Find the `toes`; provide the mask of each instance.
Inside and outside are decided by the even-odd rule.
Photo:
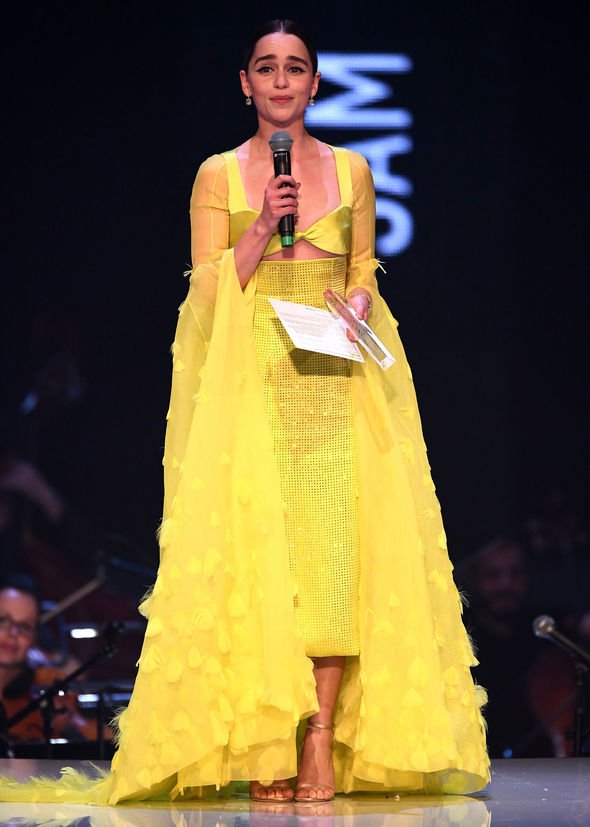
[[[259,800],[273,802],[282,802],[289,801],[293,799],[294,794],[290,787],[279,784],[263,785],[259,783],[253,783],[250,789],[253,796]]]
[[[269,788],[262,785],[258,783],[253,783],[250,788],[251,795],[252,795],[257,799],[266,801],[269,797]]]
[[[276,796],[278,800],[285,801],[289,801],[293,799],[294,793],[292,789],[287,787],[281,787],[276,789]]]

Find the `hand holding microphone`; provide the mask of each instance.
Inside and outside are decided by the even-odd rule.
[[[273,156],[275,177],[282,175],[286,175],[291,176],[291,165],[290,152],[293,141],[289,133],[278,129],[271,137],[269,143]],[[294,216],[293,212],[283,214],[279,221],[279,231],[281,238],[282,247],[289,247],[294,245]],[[281,197],[281,201],[288,199],[289,203],[293,197],[291,194],[287,194]],[[285,181],[279,184],[279,188],[289,187],[289,182]],[[296,204],[286,203],[282,208],[295,206],[296,211]]]

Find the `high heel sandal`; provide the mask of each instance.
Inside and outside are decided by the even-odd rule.
[[[332,785],[316,783],[301,783],[297,782],[294,799],[298,803],[311,803],[320,804],[332,801],[334,799],[335,789]],[[308,721],[305,735],[307,735],[309,728],[320,730],[332,730],[332,740],[333,738],[334,724],[325,724]],[[316,790],[316,794],[318,790],[329,790],[331,794],[327,797],[313,797],[303,794],[302,796],[299,792],[308,790]]]

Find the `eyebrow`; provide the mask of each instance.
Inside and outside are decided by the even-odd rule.
[[[255,65],[262,61],[277,59],[277,56],[274,54],[269,54],[257,58],[254,62]],[[307,66],[308,62],[304,59],[295,55],[288,55],[287,60],[301,63]]]

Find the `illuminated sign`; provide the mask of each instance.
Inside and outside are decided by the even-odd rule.
[[[323,79],[340,89],[326,98],[318,100],[313,108],[308,108],[306,119],[308,125],[314,129],[344,129],[361,133],[359,139],[343,145],[364,155],[370,165],[375,182],[377,218],[384,223],[387,229],[376,236],[376,255],[391,256],[399,254],[410,245],[413,235],[413,220],[409,209],[400,199],[408,198],[412,192],[412,185],[408,177],[392,172],[395,157],[412,152],[412,142],[407,133],[412,124],[412,115],[406,108],[385,106],[393,96],[393,86],[377,76],[408,74],[413,67],[408,56],[397,54],[353,53],[319,53],[319,66]],[[375,130],[386,133],[375,136]]]

